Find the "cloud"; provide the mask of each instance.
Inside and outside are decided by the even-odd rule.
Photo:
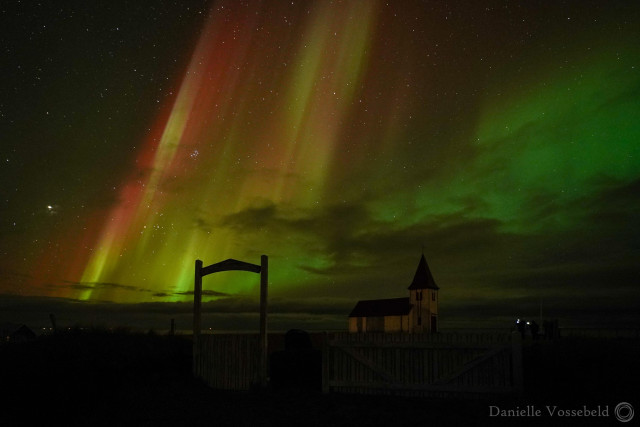
[[[152,296],[157,297],[168,297],[172,295],[172,294],[161,292],[157,292],[159,293],[153,293]]]
[[[278,235],[281,231],[300,233],[308,230],[313,225],[312,221],[313,219],[308,211],[296,209],[285,206],[277,206],[271,201],[262,201],[259,206],[251,206],[245,209],[223,217],[218,223],[220,227],[233,229],[242,233],[253,233],[259,230],[267,230],[273,236]]]
[[[146,292],[151,292],[150,290],[128,285],[126,285],[110,282],[76,282],[64,280],[63,282],[69,284],[68,286],[74,289],[84,290],[89,289],[111,288],[114,289],[122,289],[131,291]]]
[[[200,230],[206,233],[211,233],[211,232],[213,228],[213,224],[210,222],[200,217],[196,217],[193,221],[195,228]]]
[[[549,196],[530,202],[538,208],[530,210],[530,222],[552,220],[560,212],[566,212],[573,221],[551,231],[542,226],[516,232],[497,219],[477,217],[474,201],[465,209],[447,214],[428,216],[417,222],[405,225],[377,220],[364,202],[332,206],[314,211],[292,210],[272,204],[240,211],[225,217],[221,224],[248,235],[261,228],[275,246],[280,239],[314,242],[306,251],[324,257],[325,262],[318,264],[299,262],[297,268],[311,275],[303,289],[292,289],[287,292],[288,298],[313,298],[331,293],[347,299],[340,309],[326,310],[333,315],[361,299],[404,296],[416,267],[421,247],[425,245],[425,253],[443,298],[457,315],[478,315],[486,320],[502,315],[508,317],[519,312],[531,312],[541,298],[556,301],[558,308],[555,314],[580,318],[578,307],[582,306],[597,319],[597,308],[611,293],[618,296],[608,302],[620,308],[620,313],[629,313],[629,302],[640,297],[637,254],[640,241],[635,223],[640,204],[637,198],[640,182],[608,181],[600,185],[600,192],[562,203]],[[475,298],[479,305],[467,313],[452,308],[466,305],[469,298]],[[224,306],[218,303],[213,310],[246,310],[237,305]],[[583,302],[572,305],[575,298]]]
[[[411,223],[385,222],[374,215],[367,201],[339,204],[316,210],[307,210],[265,202],[231,214],[213,223],[202,222],[201,227],[221,227],[269,241],[277,248],[283,242],[309,243],[305,248],[311,255],[321,257],[322,264],[296,260],[297,269],[310,275],[305,285],[283,290],[269,300],[271,320],[282,328],[299,324],[320,328],[324,325],[340,326],[357,300],[404,296],[416,267],[422,245],[436,280],[440,287],[443,324],[505,324],[513,315],[534,316],[542,298],[547,315],[562,318],[567,322],[625,322],[632,318],[639,299],[637,250],[640,240],[635,223],[640,207],[637,197],[640,180],[625,181],[605,179],[593,184],[598,193],[560,204],[551,199],[538,200],[539,210],[531,213],[531,220],[550,218],[560,209],[570,212],[576,221],[550,234],[543,228],[520,233],[505,230],[504,223],[497,219],[479,217],[478,201],[467,200],[458,212],[426,216]],[[140,304],[89,303],[63,299],[19,299],[3,296],[0,300],[3,316],[9,322],[23,316],[45,324],[49,312],[58,312],[66,322],[156,325],[163,325],[175,317],[179,324],[190,325],[192,302],[155,302]],[[238,329],[254,327],[259,309],[258,299],[206,289],[202,295],[221,298],[203,303],[203,315],[215,328]],[[159,299],[175,295],[193,295],[190,291],[174,293],[111,282],[66,282],[66,286],[81,290],[107,288],[150,293]]]
[[[637,195],[640,194],[640,178],[625,182],[619,180],[603,179],[599,186],[603,189],[596,196],[583,200],[579,207],[583,209],[591,221],[600,225],[605,225],[620,228],[624,227],[625,231],[632,233],[637,237],[639,232],[638,228],[634,226],[640,212],[640,200]]]
[[[291,210],[273,205],[247,209],[225,217],[221,222],[222,226],[231,227],[241,234],[254,235],[257,229],[261,228],[265,234],[264,238],[274,247],[286,246],[278,243],[307,242],[306,251],[325,260],[320,266],[301,261],[296,265],[301,271],[332,278],[350,276],[352,280],[357,277],[367,278],[374,276],[388,277],[400,271],[413,273],[422,247],[425,247],[427,257],[438,261],[456,256],[458,268],[469,264],[466,258],[475,262],[484,257],[477,253],[488,255],[499,246],[504,247],[513,236],[500,231],[501,222],[490,219],[467,219],[468,211],[430,217],[420,222],[402,226],[375,219],[364,202],[334,205],[318,210]]]
[[[69,287],[76,290],[91,290],[96,288],[97,287],[92,284],[74,283],[67,286]],[[55,287],[55,285],[50,285],[50,287]]]
[[[435,279],[441,287],[443,318],[462,323],[480,319],[507,319],[513,315],[531,315],[542,297],[550,314],[575,322],[581,320],[580,310],[596,319],[628,319],[638,298],[637,248],[640,240],[635,223],[640,204],[637,198],[640,181],[623,182],[607,180],[599,184],[601,189],[596,196],[580,198],[565,206],[579,221],[560,232],[547,233],[544,229],[524,234],[504,231],[502,222],[495,219],[473,218],[474,209],[443,215],[431,216],[412,224],[401,226],[376,220],[363,202],[310,211],[265,204],[237,212],[224,218],[218,225],[249,235],[262,228],[265,238],[277,243],[281,239],[316,242],[310,251],[325,255],[329,262],[322,266],[299,263],[298,268],[314,276],[305,286],[288,291],[286,298],[270,300],[270,311],[282,319],[281,324],[295,324],[294,318],[325,319],[332,325],[347,314],[358,299],[403,296],[417,265],[419,251],[423,244]],[[257,300],[205,289],[204,295],[225,298],[203,303],[203,313],[230,329],[234,328],[233,318],[243,325],[252,324],[259,307]],[[127,313],[131,319],[179,316],[188,317],[192,309],[190,303],[150,303],[135,305],[90,305],[92,311]],[[107,287],[150,293],[149,289],[109,282],[66,282],[76,289]],[[551,217],[559,205],[548,199],[546,212],[532,214],[532,221],[537,217]],[[339,294],[342,298],[322,299],[319,295]],[[71,302],[67,302],[64,309],[78,310]],[[169,292],[154,292],[157,297],[170,296]],[[172,295],[192,295],[191,291]],[[601,313],[595,308],[604,305]],[[59,300],[51,309],[56,311]]]
[[[77,290],[85,290],[108,289],[118,289],[132,292],[151,293],[155,296],[160,297],[173,295],[165,292],[158,292],[157,290],[110,282],[78,282],[63,280],[64,285],[50,285],[50,287],[56,287],[65,286]]]
[[[218,224],[222,227],[230,228],[242,235],[253,235],[258,231],[264,233],[264,238],[271,242],[271,246],[276,246],[280,243],[289,243],[294,242],[298,244],[308,243],[307,250],[328,254],[330,258],[343,264],[349,264],[353,256],[354,244],[360,237],[365,237],[369,229],[378,227],[363,203],[354,202],[328,206],[324,209],[312,210],[297,209],[286,206],[280,206],[270,203],[257,207],[251,207],[224,217]],[[312,272],[315,267],[307,266],[300,266]]]
[[[231,296],[232,295],[227,293],[211,290],[202,290],[202,295],[205,296],[227,297]],[[193,295],[195,291],[186,291],[182,292],[177,292],[172,295]]]

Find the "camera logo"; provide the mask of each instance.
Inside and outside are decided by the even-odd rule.
[[[629,422],[634,416],[634,410],[632,405],[626,402],[620,402],[615,408],[615,415],[617,419],[621,422]]]

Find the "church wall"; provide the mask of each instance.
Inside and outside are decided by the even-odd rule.
[[[385,330],[385,317],[367,317],[366,320],[366,329],[363,331],[372,332],[384,332]]]
[[[352,333],[363,332],[409,332],[410,320],[409,316],[386,316],[384,317],[349,317],[348,331]]]
[[[403,330],[403,324],[408,324],[404,320],[407,316],[384,316],[384,332],[398,332],[407,331],[406,326]]]
[[[353,333],[358,332],[357,327],[357,322],[358,318],[354,317],[350,317],[349,320],[349,329],[348,327],[349,332]]]

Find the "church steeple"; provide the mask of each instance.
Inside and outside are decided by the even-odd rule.
[[[433,278],[429,268],[424,254],[422,254],[421,258],[412,282],[408,289],[410,290],[423,289],[430,289],[439,290],[439,288],[436,284]]]

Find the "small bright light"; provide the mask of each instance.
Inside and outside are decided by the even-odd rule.
[[[54,208],[50,205],[48,205],[47,208],[48,209],[50,210]]]

